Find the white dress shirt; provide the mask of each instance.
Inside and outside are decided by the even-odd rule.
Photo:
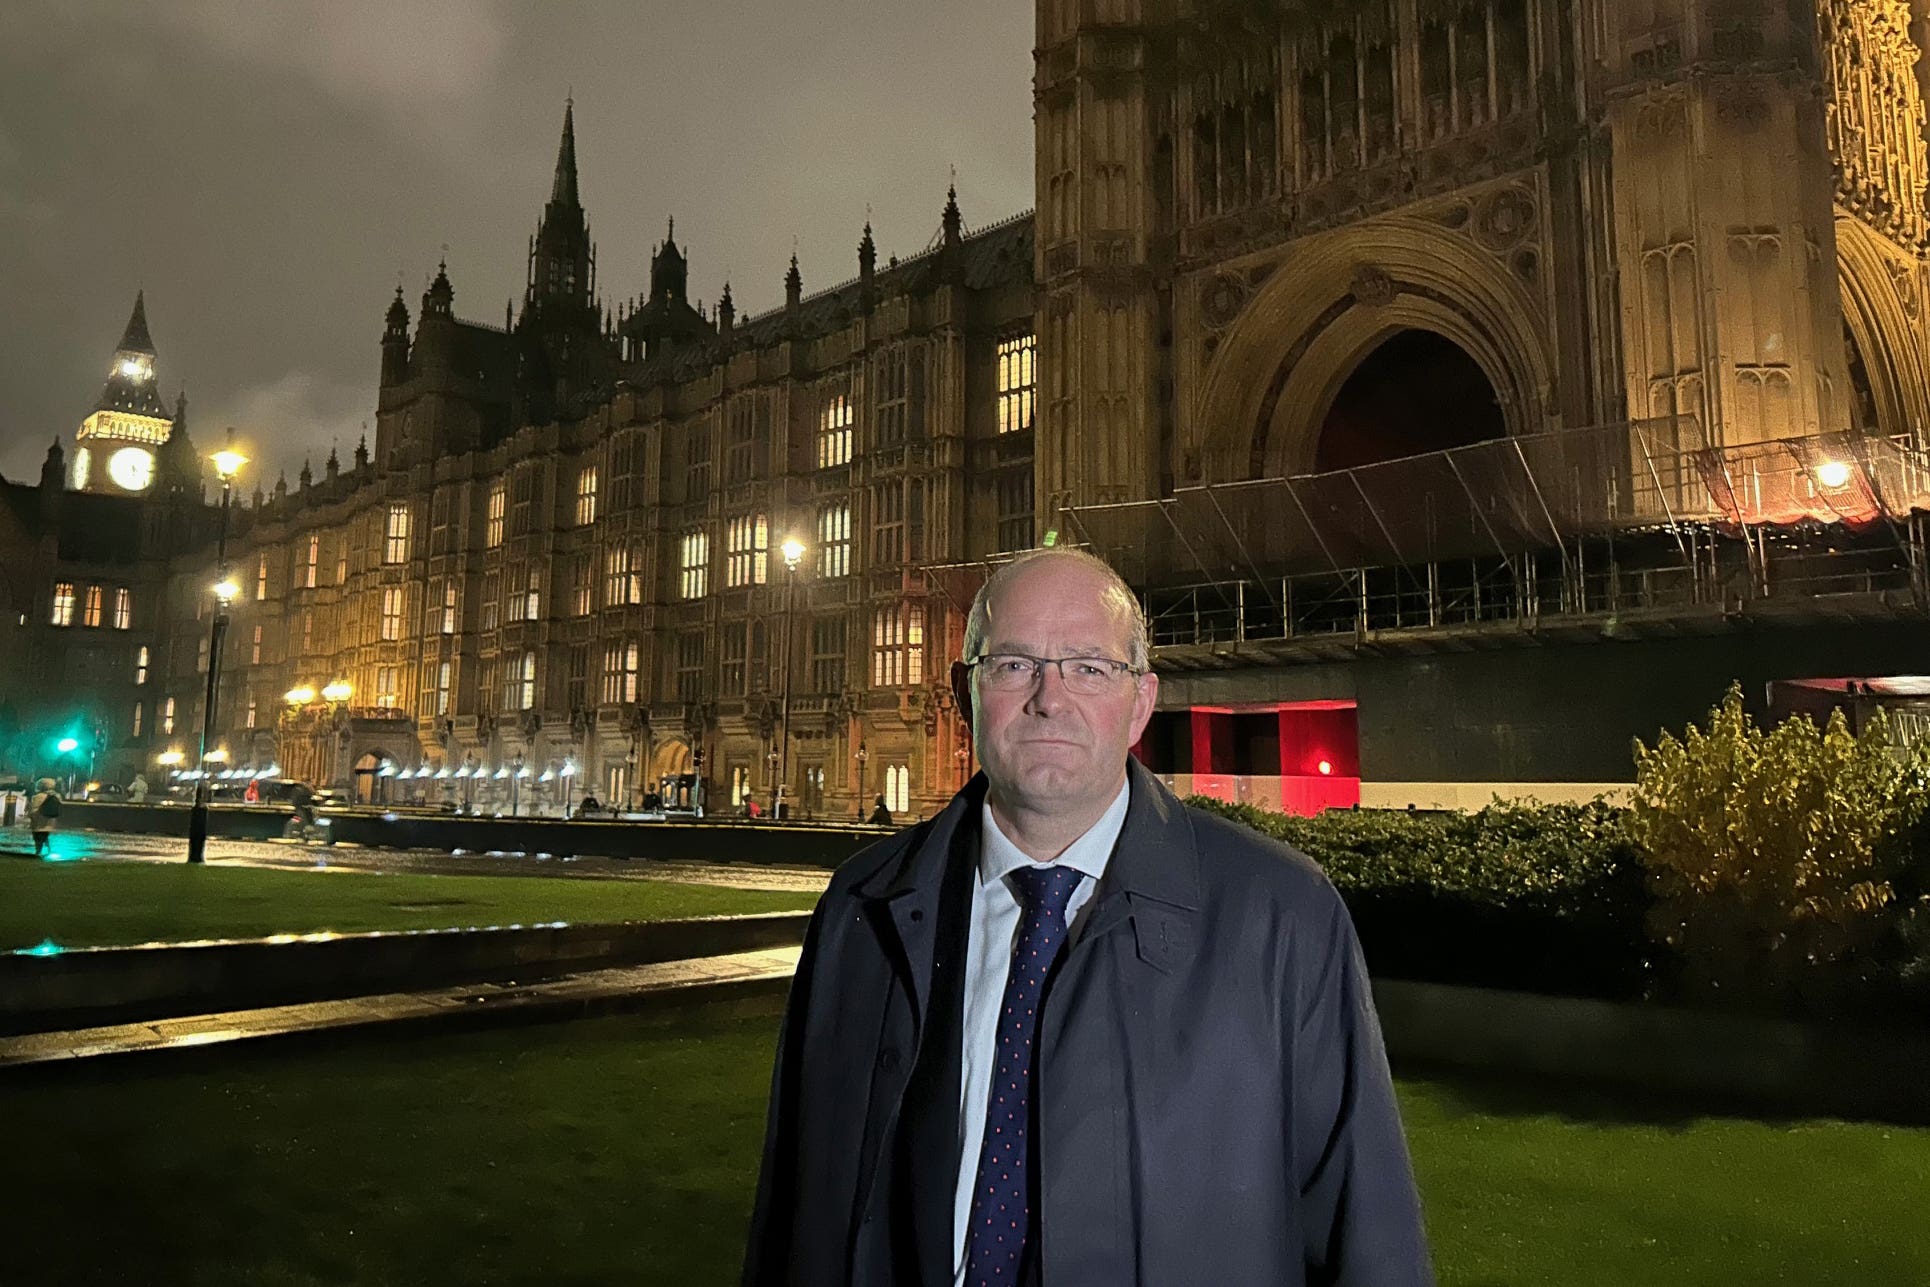
[[[1000,831],[989,802],[982,806],[982,839],[969,921],[962,1023],[960,1107],[960,1164],[955,1193],[954,1222],[954,1287],[963,1287],[966,1271],[966,1237],[997,1054],[997,1022],[1021,919],[1022,908],[1006,877],[1021,866],[1068,866],[1084,875],[1067,904],[1067,925],[1074,927],[1102,877],[1125,820],[1130,788],[1123,783],[1118,795],[1097,822],[1063,851],[1053,863],[1037,864]]]

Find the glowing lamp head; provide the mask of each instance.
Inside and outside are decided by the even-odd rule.
[[[217,747],[208,751],[205,756],[205,760],[209,762],[220,763],[226,762],[228,758],[228,750],[224,747]]]
[[[171,749],[160,754],[157,758],[157,762],[164,766],[177,766],[184,761],[184,753],[177,749]]]
[[[1332,774],[1333,770],[1333,765],[1329,760],[1323,759],[1318,762],[1316,767],[1319,774],[1323,776],[1328,776]]]
[[[794,537],[784,541],[781,546],[781,551],[787,568],[794,569],[799,565],[804,551],[804,545]]]
[[[73,752],[79,747],[76,739],[72,737],[64,737],[59,740],[56,745],[57,750],[64,754]]]
[[[288,690],[284,695],[286,701],[292,705],[305,705],[315,700],[317,693],[313,687],[304,685]]]
[[[1816,470],[1816,478],[1823,487],[1830,489],[1839,489],[1847,485],[1851,476],[1850,466],[1843,461],[1829,460],[1819,465]]]
[[[321,696],[329,702],[343,702],[352,694],[352,687],[348,682],[338,680],[330,683],[322,689]]]
[[[231,576],[216,582],[211,588],[214,595],[223,607],[230,605],[239,597],[241,590],[240,586]]]
[[[211,454],[209,458],[213,464],[219,479],[225,483],[233,480],[250,458],[230,447]]]

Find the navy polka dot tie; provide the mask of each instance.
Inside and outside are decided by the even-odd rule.
[[[1008,876],[1023,912],[998,1020],[996,1061],[971,1207],[966,1287],[996,1287],[1017,1282],[1026,1245],[1033,1234],[1028,1178],[1031,1093],[1037,1009],[1046,975],[1067,934],[1066,908],[1083,875],[1073,867],[1020,867]]]

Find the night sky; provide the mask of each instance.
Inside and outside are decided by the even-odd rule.
[[[382,315],[399,280],[413,315],[445,244],[458,316],[501,325],[506,300],[523,292],[526,245],[549,191],[565,98],[573,93],[583,200],[599,250],[599,288],[610,302],[645,290],[649,257],[670,216],[691,263],[690,290],[710,308],[728,275],[741,316],[782,304],[782,279],[795,239],[807,294],[856,276],[856,246],[869,206],[881,257],[916,253],[935,235],[952,166],[968,228],[1023,210],[1033,201],[1032,4],[1026,1],[676,0],[588,3],[488,0],[3,0],[0,20],[0,474],[33,480],[51,439],[67,445],[98,395],[137,288],[144,288],[165,401],[187,389],[193,438],[204,451],[232,423],[262,462],[261,485],[338,445],[345,461],[374,408]]]

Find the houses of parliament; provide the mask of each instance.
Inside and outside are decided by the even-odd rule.
[[[507,767],[621,802],[695,772],[718,810],[783,789],[801,814],[847,818],[882,794],[895,812],[931,812],[975,767],[947,682],[972,591],[993,562],[1042,543],[1084,544],[1112,560],[1147,601],[1163,693],[1141,754],[1187,786],[1292,809],[1334,804],[1452,806],[1501,794],[1585,795],[1628,779],[1628,740],[1699,715],[1733,678],[1772,709],[1888,704],[1906,726],[1929,691],[1923,447],[1929,392],[1924,0],[1038,0],[1034,84],[1036,209],[972,228],[949,197],[931,247],[882,261],[865,227],[844,284],[807,294],[794,256],[781,309],[739,318],[730,297],[694,302],[674,226],[650,258],[645,289],[613,302],[580,197],[572,107],[528,252],[523,300],[496,323],[466,317],[446,266],[417,301],[397,293],[371,337],[373,441],[235,505],[228,551],[237,583],[217,717],[225,760],[398,799],[441,799]],[[0,488],[0,590],[20,667],[5,678],[20,730],[72,716],[95,731],[99,774],[143,771],[199,734],[217,513],[186,424],[154,391],[161,364],[139,303],[96,409],[32,483]]]

